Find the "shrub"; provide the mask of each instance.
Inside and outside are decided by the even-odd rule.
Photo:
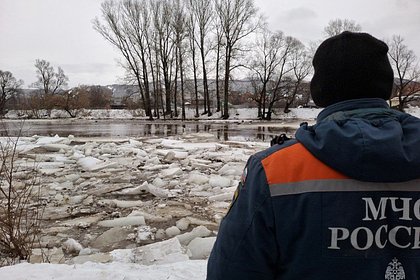
[[[20,170],[16,163],[18,157],[17,146],[19,138],[7,138],[0,142],[0,266],[9,265],[13,264],[22,260],[29,260],[34,245],[38,240],[40,229],[40,224],[44,208],[41,202],[39,178],[35,167],[28,170]]]

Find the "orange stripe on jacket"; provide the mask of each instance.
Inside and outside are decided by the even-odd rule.
[[[315,157],[301,144],[298,143],[280,150],[274,153],[261,161],[266,174],[269,185],[273,184],[290,183],[312,180],[333,179],[346,179],[348,177],[326,165]]]

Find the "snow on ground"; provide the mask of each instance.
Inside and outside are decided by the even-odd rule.
[[[414,107],[408,106],[410,107],[406,109],[406,112],[413,115],[414,116],[415,116],[419,118],[420,118],[420,108],[418,107]]]
[[[5,280],[99,280],[193,280],[204,280],[206,276],[206,265],[207,261],[203,260],[187,261],[168,264],[147,266],[143,265],[114,262],[106,264],[87,262],[88,263],[74,265],[56,264],[39,264],[35,265],[26,263],[7,267],[0,268],[0,279]]]
[[[195,117],[195,109],[186,108],[186,119],[190,120],[209,121],[217,121],[226,122],[240,120],[257,120],[257,108],[232,108],[228,111],[230,115],[229,120],[221,120],[221,112],[214,112],[212,116],[204,115],[200,113],[199,117]],[[89,110],[82,110],[77,116],[78,118],[89,119],[147,119],[142,110],[106,109],[93,109]],[[275,110],[272,116],[273,120],[292,119],[315,119],[317,115],[322,109],[310,108],[292,108],[290,112],[286,114],[280,109]],[[31,116],[31,112],[11,110],[4,116],[9,119],[34,118],[29,116]],[[65,112],[61,110],[52,110],[50,118],[46,112],[39,114],[42,119],[55,118],[53,119],[69,118],[69,115]],[[182,118],[180,109],[178,119]]]
[[[206,115],[200,115],[199,117],[195,117],[195,110],[187,107],[186,112],[186,119],[190,120],[209,121],[217,121],[226,122],[240,120],[257,120],[257,108],[232,108],[228,111],[230,115],[229,120],[221,120],[221,112],[214,112],[210,117]],[[147,119],[142,110],[106,109],[93,109],[89,110],[83,110],[78,114],[78,118],[89,119]],[[272,116],[273,120],[282,120],[297,119],[314,120],[322,109],[318,108],[291,108],[289,113],[284,113],[281,108],[274,111]],[[5,117],[9,119],[14,119],[27,118],[30,114],[29,112],[12,110],[7,113]],[[42,118],[69,118],[69,115],[65,112],[61,110],[52,110],[51,117],[48,117],[46,113],[40,114]],[[420,107],[413,107],[409,106],[405,111],[417,117],[420,117]],[[181,119],[180,109],[178,119]]]

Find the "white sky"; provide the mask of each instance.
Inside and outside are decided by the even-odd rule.
[[[36,58],[49,60],[54,67],[61,66],[70,79],[69,86],[75,86],[81,84],[111,84],[117,82],[117,78],[122,76],[122,71],[117,64],[119,53],[92,28],[92,19],[100,15],[100,4],[103,0],[0,0],[0,70],[12,72],[16,78],[24,80],[27,86],[36,80],[34,64]],[[351,19],[362,25],[363,30],[381,39],[388,38],[395,34],[403,36],[408,47],[420,57],[420,0],[348,0],[344,1],[334,0],[255,0],[256,4],[265,15],[272,30],[281,30],[287,35],[293,36],[305,43],[322,39],[323,35],[323,29],[331,19],[340,18],[346,18]]]

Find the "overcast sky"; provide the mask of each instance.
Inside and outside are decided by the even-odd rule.
[[[76,86],[80,84],[100,84],[105,85],[118,82],[118,78],[123,75],[117,63],[119,56],[118,52],[96,32],[92,29],[92,19],[100,15],[100,5],[103,0],[0,0],[0,70],[12,72],[16,78],[24,80],[26,86],[34,82],[36,78],[34,63],[37,58],[50,61],[53,66],[61,66],[70,79],[69,86]],[[266,17],[272,30],[281,30],[287,35],[293,36],[305,43],[312,41],[317,41],[323,38],[323,29],[331,19],[345,18],[354,20],[362,26],[363,30],[381,39],[389,38],[395,34],[403,36],[407,46],[420,56],[420,0],[348,0],[344,1],[334,0],[255,0],[256,5]]]

